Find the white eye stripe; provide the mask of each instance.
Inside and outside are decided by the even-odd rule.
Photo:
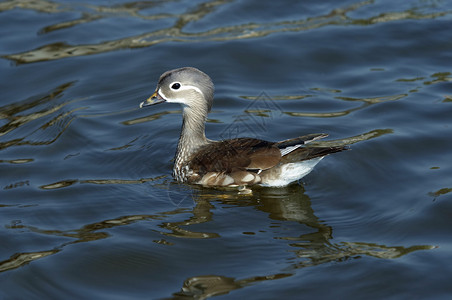
[[[171,89],[175,92],[186,91],[193,90],[200,94],[203,98],[204,96],[204,95],[202,91],[198,87],[190,85],[181,85],[179,89],[175,90],[176,89]],[[179,103],[184,103],[186,99],[182,98],[170,98],[165,95],[162,90],[162,88],[159,88],[158,93],[158,94],[168,102]],[[177,82],[173,82],[172,84],[171,82],[170,88],[175,83],[179,83]]]
[[[178,90],[178,91],[185,90],[195,90],[195,91],[203,96],[204,96],[203,92],[198,87],[189,85],[182,85]]]

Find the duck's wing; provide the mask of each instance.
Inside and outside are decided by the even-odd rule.
[[[294,163],[304,161],[321,157],[348,149],[348,147],[344,146],[334,146],[330,147],[320,146],[311,146],[309,145],[304,147],[298,148],[283,156],[281,160],[281,164]]]
[[[275,143],[251,138],[239,138],[215,142],[202,147],[191,160],[191,169],[203,172],[230,172],[237,169],[244,170],[249,169],[264,170],[272,167],[279,163],[281,156],[279,148],[275,146]]]
[[[275,146],[275,143],[251,138],[238,138],[229,140],[214,142],[204,146],[198,150],[194,157],[191,159],[190,166],[194,174],[192,181],[205,185],[238,185],[258,183],[260,180],[259,173],[276,165],[280,162],[282,156],[279,148]]]
[[[274,145],[279,148],[282,156],[288,155],[290,153],[313,141],[320,139],[321,139],[328,136],[328,134],[322,133],[313,133],[315,134],[310,134],[278,142],[277,141]]]

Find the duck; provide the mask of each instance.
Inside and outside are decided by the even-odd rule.
[[[140,103],[140,108],[152,106],[163,103],[176,103],[182,105],[182,126],[174,161],[173,176],[177,182],[216,187],[232,187],[247,188],[254,185],[277,187],[283,187],[299,180],[311,172],[314,167],[327,155],[345,150],[347,146],[326,146],[310,145],[311,142],[324,138],[329,135],[322,133],[309,134],[290,139],[274,142],[254,138],[244,137],[217,141],[206,138],[205,131],[205,124],[208,114],[211,110],[214,97],[214,85],[210,77],[199,69],[192,67],[183,67],[164,72],[159,79],[154,93],[144,101]]]

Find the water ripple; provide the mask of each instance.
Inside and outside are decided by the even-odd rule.
[[[71,186],[78,183],[83,184],[99,184],[103,185],[108,184],[139,184],[159,180],[167,176],[163,175],[153,178],[143,178],[134,180],[134,179],[130,180],[122,179],[90,179],[86,180],[70,179],[63,180],[49,184],[41,185],[40,188],[46,190],[51,190],[63,188]]]
[[[354,19],[348,14],[364,6],[371,6],[374,1],[364,1],[344,7],[338,7],[323,15],[296,20],[288,20],[276,22],[239,24],[221,27],[199,32],[190,32],[184,29],[188,25],[204,18],[215,11],[215,9],[230,2],[229,0],[208,1],[186,11],[181,14],[171,14],[163,13],[147,16],[140,14],[140,10],[152,4],[145,2],[138,2],[110,7],[88,5],[82,8],[59,5],[46,1],[25,1],[13,0],[0,4],[0,11],[10,10],[19,7],[47,13],[59,13],[63,11],[81,11],[82,17],[76,20],[66,21],[46,27],[40,30],[42,34],[65,29],[97,20],[101,18],[116,16],[125,16],[153,21],[164,18],[176,19],[170,27],[124,38],[110,40],[98,43],[71,45],[64,42],[54,42],[29,51],[3,55],[4,58],[9,59],[19,64],[32,63],[42,61],[46,61],[78,56],[91,55],[124,49],[149,47],[157,44],[171,42],[190,42],[225,41],[257,38],[284,32],[295,32],[311,30],[333,25],[338,26],[352,25],[357,26],[365,26],[382,23],[404,20],[412,20],[433,19],[449,15],[452,11],[444,11],[423,13],[417,10],[410,9],[402,12],[387,12],[364,19]]]
[[[19,221],[5,227],[11,230],[19,230],[47,236],[65,237],[71,239],[51,248],[32,252],[15,253],[8,259],[0,262],[0,272],[6,271],[17,268],[43,257],[60,252],[66,247],[77,243],[94,241],[107,238],[111,235],[107,229],[144,221],[155,221],[158,228],[152,230],[171,238],[186,238],[203,240],[222,237],[215,225],[215,219],[227,217],[229,210],[222,214],[212,212],[224,204],[228,206],[253,206],[273,220],[295,222],[303,233],[293,236],[282,227],[273,225],[273,230],[269,233],[273,238],[287,243],[287,247],[282,248],[282,252],[286,254],[288,246],[297,259],[288,258],[290,265],[285,271],[307,267],[334,261],[341,261],[365,255],[383,259],[395,259],[414,251],[435,249],[430,245],[416,245],[407,247],[379,245],[374,243],[341,241],[333,243],[333,227],[320,220],[311,206],[311,202],[301,185],[293,185],[286,188],[265,188],[257,189],[253,197],[239,195],[235,192],[230,192],[199,188],[192,194],[194,207],[188,208],[177,207],[173,210],[156,213],[149,215],[142,214],[121,216],[84,225],[79,228],[66,230],[52,229],[42,229],[35,226],[25,225]],[[205,223],[212,224],[211,232],[195,231],[190,228]],[[184,214],[183,220],[168,221],[167,217]],[[153,241],[158,244],[170,246],[174,243],[162,239]],[[255,251],[257,256],[266,247],[262,246],[246,251]],[[242,230],[241,224],[234,224],[239,227],[231,230]],[[52,188],[57,188],[58,184],[63,185],[67,183],[57,183]],[[260,232],[266,232],[267,228],[263,227]],[[235,251],[243,251],[241,246]],[[271,226],[272,222],[268,222],[266,226]],[[273,275],[284,274],[281,271]],[[226,230],[223,235],[230,234]],[[100,184],[112,183],[107,181]],[[73,184],[73,180],[66,182]],[[243,219],[245,227],[247,221]],[[164,188],[172,188],[170,185]]]
[[[78,108],[68,111],[62,111],[70,102],[66,102],[54,104],[52,102],[61,98],[64,92],[72,86],[74,82],[70,82],[61,85],[43,96],[30,100],[19,101],[2,107],[0,107],[0,118],[6,121],[4,125],[0,127],[0,150],[13,146],[22,145],[47,145],[55,142],[62,133],[67,129],[69,125],[74,119],[73,113],[84,108]],[[33,130],[22,130],[22,128],[26,128],[29,123],[33,123]],[[48,118],[56,113],[58,114],[49,120]],[[34,122],[41,122],[40,127]],[[39,110],[42,105],[44,107]],[[32,111],[28,113],[24,112]]]

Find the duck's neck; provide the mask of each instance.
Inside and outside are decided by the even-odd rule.
[[[181,133],[178,144],[175,161],[176,165],[175,167],[185,165],[189,161],[192,156],[201,146],[206,145],[208,141],[205,136],[205,123],[207,111],[202,109],[195,111],[189,107],[183,107],[183,121]]]

